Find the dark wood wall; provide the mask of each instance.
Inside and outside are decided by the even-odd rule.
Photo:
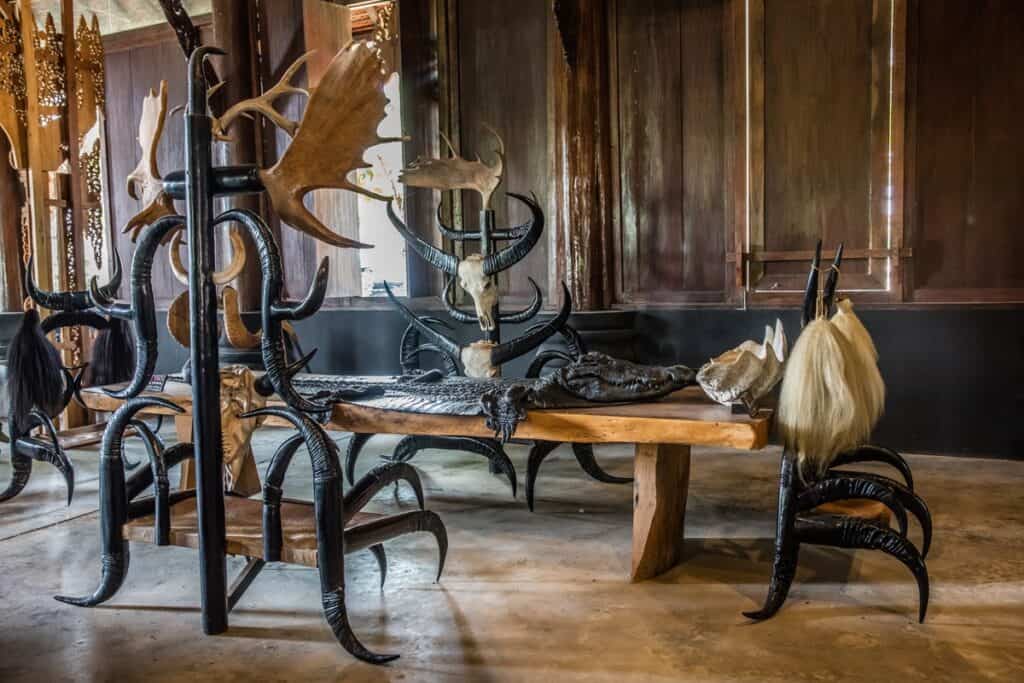
[[[1017,225],[1024,208],[1024,133],[1019,112],[1024,104],[1024,3],[1003,0],[589,0],[581,5],[607,12],[599,65],[609,81],[603,104],[612,125],[600,138],[611,167],[610,210],[591,212],[609,224],[608,292],[597,300],[620,306],[713,304],[788,305],[797,301],[810,250],[820,236],[829,250],[843,240],[848,250],[842,283],[860,303],[1024,303],[1024,233]],[[514,296],[527,292],[527,275],[546,289],[560,277],[574,277],[557,263],[577,228],[559,211],[558,182],[572,192],[581,178],[565,178],[556,147],[559,138],[589,139],[585,124],[566,131],[556,111],[564,76],[562,43],[549,0],[399,0],[407,9],[401,23],[404,128],[415,137],[406,154],[440,153],[438,129],[446,131],[464,156],[488,155],[494,147],[486,123],[503,135],[508,151],[505,191],[536,192],[549,217],[547,237],[502,287]],[[139,159],[135,137],[138,104],[146,90],[167,77],[172,104],[184,98],[180,54],[169,33],[152,32],[108,45],[108,119],[112,225],[118,228],[137,207],[123,192],[123,178]],[[265,0],[260,4],[263,81],[271,84],[304,48],[301,0]],[[288,263],[288,293],[301,295],[318,261],[314,243],[286,229],[280,233]],[[409,196],[410,222],[439,244],[432,222],[433,196]],[[415,296],[436,295],[440,283],[410,258],[410,284]],[[165,171],[177,165],[181,127],[171,120],[159,158]],[[154,286],[163,304],[178,290],[164,261],[158,260]],[[500,223],[516,222],[526,215],[501,193],[494,201]],[[467,193],[456,216],[467,229],[477,224],[477,200]],[[281,133],[263,138],[264,162],[270,164],[287,142]],[[294,118],[303,104],[297,97],[279,105]]]

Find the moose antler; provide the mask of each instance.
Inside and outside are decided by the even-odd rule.
[[[226,269],[211,274],[214,284],[218,286],[228,284],[240,275],[246,264],[247,256],[245,243],[240,233],[235,228],[230,228],[228,232],[232,251],[232,260]],[[183,229],[174,233],[170,243],[168,255],[172,271],[176,279],[184,285],[189,286],[189,274],[181,258],[180,247],[183,243],[184,233]]]
[[[220,117],[213,121],[213,133],[218,139],[227,140],[226,132],[238,117],[249,112],[256,112],[261,114],[279,128],[293,138],[300,124],[287,118],[274,109],[273,104],[275,100],[283,95],[297,93],[309,97],[309,92],[303,88],[292,85],[291,82],[297,72],[316,51],[307,52],[292,63],[274,86],[259,96],[241,101],[232,106]]]
[[[505,148],[503,140],[493,128],[484,125],[497,141],[494,161],[489,164],[483,162],[479,157],[474,161],[463,159],[456,154],[450,142],[444,138],[453,157],[444,159],[432,159],[420,158],[408,166],[399,176],[399,181],[409,186],[442,190],[468,189],[477,191],[481,195],[483,208],[490,208],[490,202],[494,192],[500,184],[504,170]]]
[[[382,88],[388,76],[373,45],[361,42],[351,42],[335,55],[309,99],[304,115],[292,142],[277,164],[258,173],[278,216],[294,228],[328,244],[340,247],[366,247],[370,246],[344,237],[329,229],[303,205],[303,197],[310,191],[321,188],[346,189],[383,202],[390,198],[358,186],[347,178],[350,172],[370,166],[362,159],[365,149],[381,143],[401,141],[403,138],[380,138],[376,132],[385,115],[387,101]]]
[[[143,209],[129,220],[123,229],[123,233],[131,233],[132,242],[136,240],[142,228],[153,223],[161,217],[176,214],[172,198],[164,191],[162,179],[157,166],[156,151],[163,131],[167,110],[167,81],[160,81],[159,94],[150,89],[148,95],[143,100],[138,132],[138,141],[142,151],[142,156],[137,166],[127,177],[127,191],[131,197],[143,203]]]

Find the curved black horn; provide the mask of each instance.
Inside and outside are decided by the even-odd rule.
[[[807,282],[802,311],[802,318],[801,325],[805,326],[815,319],[817,314],[817,294],[819,278],[819,271],[821,255],[822,241],[818,240],[815,252]]]
[[[927,610],[929,598],[929,578],[927,569],[921,555],[910,542],[890,529],[869,521],[853,517],[826,515],[804,518],[797,518],[795,525],[795,534],[802,541],[820,545],[856,549],[874,549],[879,550],[897,559],[907,567],[915,577],[919,593],[919,622],[923,623]]]
[[[170,231],[179,227],[184,223],[184,217],[174,215],[160,218],[142,232],[133,257],[130,281],[130,306],[126,308],[123,304],[115,304],[105,308],[109,315],[131,321],[136,354],[135,367],[131,381],[120,391],[105,391],[112,397],[122,399],[137,396],[151,379],[157,363],[157,329],[155,304],[152,285],[152,269],[156,251]],[[97,289],[93,285],[92,293]]]
[[[44,334],[48,334],[56,329],[70,327],[83,326],[98,330],[107,329],[110,325],[109,320],[98,313],[78,310],[79,311],[62,311],[51,315],[41,322],[41,328]]]
[[[435,247],[412,233],[394,212],[393,199],[387,202],[387,214],[391,222],[410,247],[414,251],[432,266],[452,276],[457,275],[459,261],[455,256]]]
[[[301,396],[292,386],[288,358],[283,339],[282,311],[305,313],[308,306],[318,304],[316,297],[319,287],[320,271],[316,277],[306,300],[293,309],[286,309],[280,305],[283,285],[282,261],[277,243],[266,223],[256,214],[249,210],[233,209],[223,213],[216,218],[215,225],[228,222],[237,222],[248,230],[256,246],[263,279],[261,291],[261,321],[262,327],[261,352],[266,372],[265,376],[274,390],[290,407],[303,412],[322,413],[329,409],[328,405],[315,403]]]
[[[422,487],[417,471],[410,465],[404,462],[391,462],[376,466],[351,487],[344,497],[345,513],[343,521],[346,525],[352,520],[353,516],[364,508],[377,493],[391,484],[405,481],[411,487],[416,498],[419,509],[423,510],[425,505]]]
[[[864,462],[874,462],[888,464],[900,472],[909,490],[914,491],[914,482],[912,472],[908,462],[898,453],[886,447],[871,445],[864,445],[854,450],[839,454],[833,461],[830,468],[839,467],[845,465]]]
[[[508,313],[500,313],[499,318],[500,322],[517,324],[530,320],[539,312],[543,304],[543,297],[539,286],[533,278],[527,278],[534,291],[533,299],[530,304],[522,310]],[[442,294],[442,300],[447,311],[452,318],[461,323],[478,323],[478,317],[462,310],[455,305],[452,290],[455,282],[455,278],[446,278],[446,284]]]
[[[33,273],[34,257],[30,256],[23,279],[26,292],[35,303],[43,308],[55,311],[71,312],[88,310],[94,306],[88,290],[68,292],[52,292],[39,289],[34,280]],[[113,260],[113,271],[110,281],[105,285],[96,288],[103,301],[109,301],[114,297],[121,284],[123,274],[119,255],[115,247],[112,254]]]
[[[835,256],[831,267],[828,273],[823,291],[823,308],[825,315],[831,315],[831,311],[837,287],[843,255],[844,245],[841,241],[837,248]]]
[[[537,348],[547,339],[557,332],[567,321],[572,311],[572,303],[571,294],[563,281],[563,300],[561,308],[557,316],[532,332],[510,341],[500,344],[492,350],[491,357],[492,365],[499,366],[508,361],[523,355]]]
[[[481,232],[477,231],[472,232],[456,230],[444,223],[442,215],[442,204],[437,206],[437,224],[442,236],[452,241],[479,241],[483,238]],[[519,239],[528,232],[532,224],[532,220],[507,229],[490,231],[491,240],[508,240]]]
[[[544,228],[544,214],[539,204],[532,198],[514,193],[508,193],[508,196],[515,198],[527,205],[532,213],[532,218],[529,229],[521,238],[494,254],[484,259],[483,270],[486,275],[493,275],[509,268],[523,259],[534,247],[539,240]]]
[[[324,256],[321,261],[316,274],[310,285],[306,295],[302,301],[292,306],[277,304],[271,304],[272,314],[276,319],[284,321],[298,321],[310,317],[319,310],[323,303],[327,292],[329,272],[329,257]]]
[[[433,344],[445,352],[456,358],[460,358],[460,345],[436,330],[419,318],[393,295],[389,285],[385,281],[384,285],[387,296],[391,302],[410,325],[416,328],[419,333]]]
[[[324,616],[340,644],[355,657],[371,663],[381,663],[395,659],[398,655],[379,655],[370,651],[358,640],[350,626],[345,605],[344,578],[344,545],[343,536],[344,500],[342,493],[342,474],[336,444],[312,419],[298,411],[278,408],[266,408],[241,415],[241,418],[268,416],[280,417],[290,422],[299,432],[308,449],[313,469],[313,487],[314,509],[317,531],[318,565]]]
[[[139,411],[151,407],[161,407],[179,414],[185,411],[171,402],[157,397],[145,397],[128,400],[113,414],[104,432],[101,449],[99,485],[101,537],[102,541],[101,554],[102,569],[100,585],[90,596],[80,597],[54,596],[57,601],[84,607],[93,607],[112,598],[123,582],[129,565],[129,543],[123,537],[123,527],[127,520],[128,501],[122,453],[125,429]]]
[[[225,55],[225,51],[213,46],[199,46],[187,57],[190,76],[188,80],[189,85],[186,114],[204,115],[207,111],[207,95],[208,85],[205,75],[206,71],[205,62],[208,56]]]

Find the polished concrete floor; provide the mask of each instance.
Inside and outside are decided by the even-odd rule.
[[[99,577],[96,450],[75,452],[79,486],[71,508],[63,506],[64,488],[52,468],[38,464],[27,492],[0,507],[0,681],[328,680],[361,681],[918,681],[1024,681],[1024,463],[938,457],[911,457],[919,491],[930,503],[937,526],[930,562],[932,605],[925,625],[916,623],[916,587],[902,565],[877,553],[807,549],[791,598],[774,620],[751,624],[739,612],[758,606],[766,593],[777,480],[778,452],[751,454],[695,448],[688,511],[686,557],[676,569],[654,581],[630,586],[625,579],[629,567],[631,488],[591,482],[563,448],[542,468],[535,514],[476,456],[430,451],[417,456],[430,507],[443,515],[452,543],[443,580],[434,584],[435,545],[423,534],[391,543],[389,583],[381,592],[373,558],[364,552],[348,559],[348,605],[361,640],[377,651],[402,653],[402,659],[384,668],[357,663],[334,642],[319,610],[317,573],[279,564],[264,571],[231,615],[231,630],[217,638],[200,635],[196,554],[188,550],[135,544],[128,580],[112,601],[92,611],[58,604],[51,595],[90,593]],[[598,458],[615,473],[630,472],[630,451],[622,446],[598,449]],[[300,459],[292,465],[287,496],[308,496],[309,467]],[[411,493],[383,493],[373,505],[383,512],[412,508]],[[266,429],[256,436],[261,466],[286,432]],[[362,454],[361,472],[395,441],[381,436]],[[513,445],[509,450],[523,479],[526,449]],[[0,467],[0,483],[10,476],[6,457]]]

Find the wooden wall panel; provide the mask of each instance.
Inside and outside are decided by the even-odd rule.
[[[484,126],[489,125],[503,137],[507,150],[506,171],[503,184],[492,201],[499,227],[522,222],[529,218],[529,212],[518,202],[503,195],[508,191],[524,194],[534,192],[550,216],[552,182],[550,165],[547,85],[548,63],[547,39],[550,3],[545,0],[494,0],[490,2],[458,2],[458,51],[460,152],[469,159],[478,153],[487,161],[494,147],[493,137]],[[553,228],[548,225],[545,236],[526,259],[511,271],[514,275],[510,282],[507,274],[501,278],[502,291],[514,295],[526,295],[531,291],[526,277],[533,277],[543,290],[547,290],[549,246]],[[479,195],[464,192],[463,211],[465,229],[472,230],[478,225]]]
[[[1024,124],[1020,115],[1024,102],[1024,6],[1011,0],[930,0],[916,3],[912,14],[916,50],[913,122],[914,167],[910,175],[914,199],[908,210],[913,256],[912,297],[922,301],[1024,301],[1024,232],[1019,227],[1024,210],[1024,164]]]
[[[621,0],[616,3],[616,79],[618,94],[622,291],[619,297],[625,302],[687,300],[694,301],[724,301],[726,297],[725,221],[724,32],[726,0]]]
[[[858,299],[892,300],[900,296],[893,282],[893,257],[902,237],[902,220],[898,205],[903,150],[894,147],[902,121],[903,84],[894,77],[902,74],[904,18],[902,0],[756,0],[751,4],[750,25],[750,220],[747,250],[751,261],[748,286],[757,301],[796,301],[806,277],[806,256],[820,237],[828,251],[843,242],[847,250],[841,287],[862,292]]]

